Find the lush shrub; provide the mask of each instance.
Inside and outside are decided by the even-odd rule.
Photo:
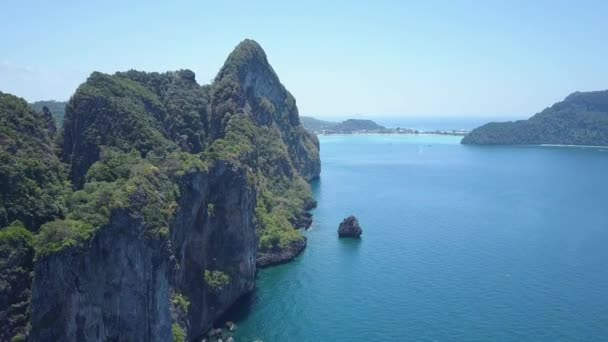
[[[182,328],[177,323],[173,323],[172,326],[172,331],[173,341],[176,342],[185,342],[186,338],[186,334]]]
[[[69,192],[69,188],[64,168],[54,153],[52,136],[43,117],[31,109],[24,100],[11,95],[0,92],[0,228],[15,220],[19,220],[24,223],[25,227],[36,232],[43,222],[64,216],[65,211],[64,200]]]
[[[175,293],[172,299],[172,305],[180,310],[181,310],[182,314],[187,314],[190,304],[190,303],[187,298],[183,295],[179,293]]]
[[[83,246],[92,236],[94,230],[92,225],[81,221],[68,219],[66,220],[60,220],[52,221],[43,225],[35,239],[36,257],[40,257],[56,253],[68,247]]]
[[[218,293],[222,291],[224,287],[228,285],[231,281],[230,276],[220,271],[215,270],[211,271],[209,270],[205,270],[204,275],[204,280],[207,285],[213,292]]]
[[[26,338],[24,334],[20,333],[18,333],[11,338],[11,342],[25,342],[26,340]]]

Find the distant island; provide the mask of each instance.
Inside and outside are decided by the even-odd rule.
[[[608,90],[603,91],[583,92],[576,92],[568,96],[562,101],[557,103],[526,120],[499,123],[495,122],[489,123],[475,129],[463,138],[462,144],[493,145],[579,145],[608,146]]]
[[[388,128],[378,124],[372,120],[358,119],[350,119],[340,122],[336,122],[320,120],[312,117],[304,116],[300,116],[301,122],[305,129],[316,134],[360,134],[364,133],[385,134],[429,134],[452,135],[466,135],[469,131],[459,130],[444,130],[422,131],[414,129],[397,127],[395,128]]]

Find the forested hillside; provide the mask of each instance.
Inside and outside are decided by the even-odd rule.
[[[520,144],[553,144],[576,145],[595,145],[608,146],[608,91],[595,91],[593,92],[575,92],[559,102],[526,120],[498,123],[489,123],[472,131],[462,140],[462,144],[496,145],[507,144],[515,145]]]

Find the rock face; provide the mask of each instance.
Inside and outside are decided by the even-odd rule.
[[[350,216],[343,220],[340,224],[338,229],[338,233],[339,237],[349,237],[358,238],[362,235],[362,230],[356,217]]]
[[[318,178],[320,173],[319,142],[317,136],[305,130],[300,121],[295,99],[292,95],[282,84],[268,61],[264,51],[254,40],[245,40],[230,54],[225,64],[216,77],[217,90],[212,99],[213,103],[222,102],[214,108],[211,124],[212,130],[217,136],[224,136],[226,123],[234,113],[243,112],[253,119],[257,125],[264,127],[274,126],[280,131],[282,139],[288,149],[290,161],[301,176],[308,180]]]
[[[549,144],[580,145],[589,145],[608,146],[608,90],[589,92],[575,92],[559,102],[526,120],[499,123],[495,122],[489,123],[475,129],[462,139],[462,144],[489,145],[519,145],[524,144],[528,145]]]
[[[83,250],[71,250],[44,258],[36,264],[32,305],[32,341],[62,340],[67,341],[94,341],[117,340],[142,341],[171,341],[171,309],[170,292],[178,292],[187,297],[192,304],[186,316],[193,336],[201,335],[237,298],[253,289],[255,272],[257,244],[254,221],[255,193],[248,183],[244,171],[221,161],[207,173],[190,173],[184,180],[179,213],[173,221],[170,240],[141,239],[146,230],[142,219],[126,213],[114,213],[110,224],[97,233],[89,247]],[[205,286],[203,275],[204,269],[225,270],[232,281],[218,293]],[[213,203],[213,213],[209,211],[208,203]]]
[[[185,180],[187,190],[182,196],[180,203],[181,210],[173,224],[171,241],[177,266],[171,280],[177,291],[185,295],[192,303],[188,312],[189,329],[193,337],[200,335],[242,295],[253,290],[255,277],[257,245],[258,241],[255,232],[254,214],[255,206],[255,190],[248,182],[245,170],[236,168],[232,165],[221,162],[218,166],[211,169],[208,175],[202,174],[193,174]],[[202,270],[223,270],[230,278],[230,283],[218,292],[205,285]],[[213,209],[210,213],[209,203],[213,203]]]
[[[87,250],[81,251],[71,250],[45,258],[36,263],[32,301],[32,333],[30,337],[32,341],[102,341],[106,340],[165,341],[171,340],[171,324],[169,305],[168,244],[152,240],[145,240],[137,237],[143,230],[142,221],[123,213],[115,213],[111,224],[98,233]]]

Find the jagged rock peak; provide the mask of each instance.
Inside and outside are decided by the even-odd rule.
[[[245,39],[244,41],[240,42],[230,54],[224,64],[217,76],[216,81],[220,80],[229,75],[234,75],[241,80],[245,73],[249,70],[256,69],[260,67],[264,67],[270,69],[274,77],[279,79],[269,63],[265,52],[261,46],[256,41],[249,39]]]

